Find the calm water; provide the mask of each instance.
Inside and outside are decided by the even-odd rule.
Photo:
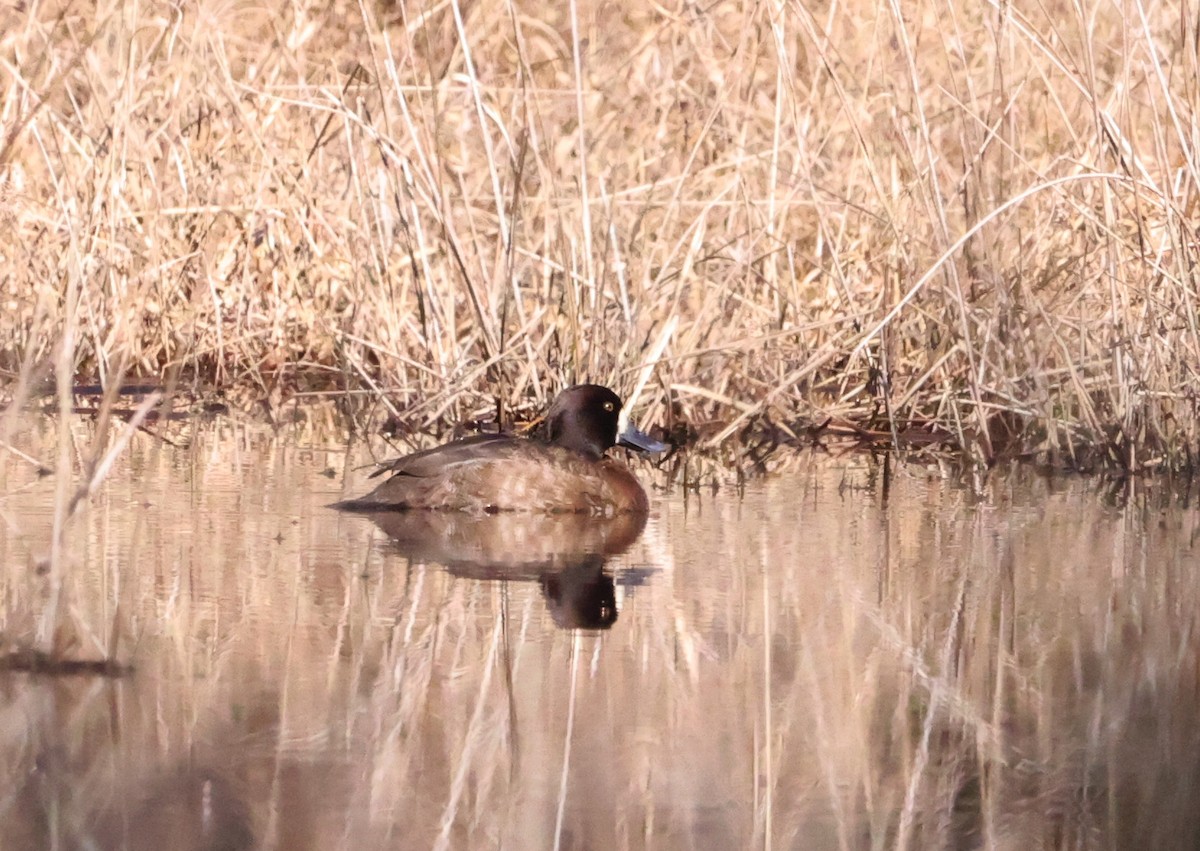
[[[297,425],[279,434],[222,420],[171,436],[174,446],[140,433],[53,546],[56,477],[38,478],[33,466],[0,446],[0,651],[33,636],[57,570],[64,578],[58,643],[76,658],[96,658],[110,645],[137,670],[122,678],[0,676],[0,848],[553,849],[1194,848],[1200,845],[1200,586],[1195,575],[1200,516],[1185,498],[1154,484],[1112,490],[1092,480],[1006,473],[971,489],[929,468],[899,468],[884,491],[881,467],[865,457],[808,459],[743,491],[669,488],[649,469],[653,508],[645,526],[502,518],[371,518],[336,514],[324,504],[363,491],[365,451],[348,452],[327,428]],[[54,423],[11,436],[14,447],[53,467],[58,435]],[[92,453],[92,425],[72,423],[69,450],[77,471]]]

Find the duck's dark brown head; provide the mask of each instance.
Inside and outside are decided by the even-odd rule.
[[[579,453],[593,460],[598,460],[611,447],[620,444],[642,451],[655,452],[668,448],[639,431],[630,424],[619,433],[622,402],[614,392],[603,386],[592,384],[579,384],[562,391],[551,406],[543,424],[543,436],[546,441]]]

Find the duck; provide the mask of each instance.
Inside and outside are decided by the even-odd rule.
[[[622,400],[612,389],[596,384],[577,384],[562,390],[530,437],[508,433],[480,434],[385,462],[371,477],[387,476],[374,490],[360,498],[334,504],[340,510],[362,512],[399,511],[453,511],[479,513],[524,512],[547,514],[580,514],[608,516],[649,511],[648,496],[630,469],[605,453],[616,445],[655,454],[669,448],[629,424],[621,427]]]

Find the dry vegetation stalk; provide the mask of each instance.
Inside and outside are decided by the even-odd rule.
[[[348,401],[384,396],[410,428],[426,428],[548,398],[559,385],[589,378],[626,389],[651,365],[641,420],[688,427],[703,444],[724,449],[751,427],[791,439],[823,424],[894,442],[932,433],[985,461],[1016,452],[1067,463],[1191,467],[1200,431],[1195,378],[1200,362],[1195,270],[1197,38],[1187,7],[1014,3],[675,3],[387,2],[134,4],[9,3],[0,12],[0,354],[13,399],[28,391],[27,377],[70,337],[74,377],[111,382],[121,375],[181,377],[275,403],[297,392],[342,392]]]

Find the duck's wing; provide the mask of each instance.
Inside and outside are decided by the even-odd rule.
[[[383,464],[371,474],[372,478],[384,475],[394,476],[401,475],[421,478],[445,475],[450,469],[463,465],[505,456],[519,445],[528,444],[528,440],[507,434],[487,433],[473,436],[436,447],[419,451]]]

